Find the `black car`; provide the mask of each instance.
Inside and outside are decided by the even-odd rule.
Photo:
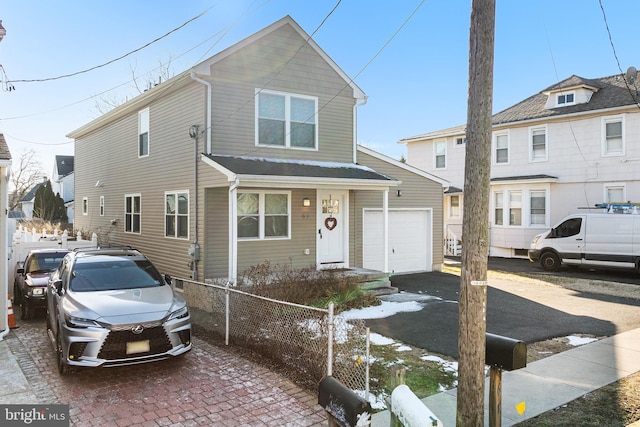
[[[52,272],[56,270],[60,264],[63,258],[70,250],[64,249],[36,249],[29,252],[24,261],[17,265],[14,283],[14,303],[19,309],[21,319],[32,319],[36,308],[46,308],[45,292],[47,284]]]

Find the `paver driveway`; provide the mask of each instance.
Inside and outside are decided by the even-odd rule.
[[[327,422],[324,410],[317,403],[317,396],[309,393],[282,376],[230,352],[193,337],[194,349],[180,359],[115,368],[81,369],[64,378],[58,374],[52,347],[45,333],[44,319],[40,317],[30,321],[19,321],[19,329],[14,329],[8,337],[9,346],[39,399],[42,404],[64,403],[70,405],[71,426],[325,426]]]

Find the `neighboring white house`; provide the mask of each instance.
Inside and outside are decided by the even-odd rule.
[[[65,204],[67,214],[69,223],[73,223],[74,215],[74,156],[62,155],[56,155],[54,165],[51,181],[54,194],[59,193]]]
[[[494,115],[492,119],[491,177],[490,186],[490,255],[508,257],[526,256],[532,237],[552,226],[568,214],[603,203],[640,202],[640,98],[636,72],[588,80],[574,75]],[[409,164],[449,181],[451,185],[444,193],[444,226],[450,240],[461,240],[464,191],[465,144],[474,142],[466,140],[465,126],[452,128],[405,138],[398,142],[406,145]]]

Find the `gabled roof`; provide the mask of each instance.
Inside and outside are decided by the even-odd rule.
[[[192,68],[181,73],[150,89],[99,117],[66,135],[70,138],[78,138],[120,118],[145,107],[155,97],[178,90],[192,82],[191,75],[192,71],[202,75],[208,75],[212,65],[251,43],[288,24],[305,39],[309,46],[313,48],[344,80],[353,90],[353,96],[358,99],[366,99],[366,95],[311,38],[289,15],[254,34],[196,65]]]
[[[19,201],[22,202],[30,202],[34,200],[35,196],[36,193],[39,188],[47,182],[40,182],[32,187],[30,191]]]
[[[287,15],[274,23],[237,43],[202,62],[194,67],[195,72],[202,75],[210,75],[212,65],[218,62],[232,54],[262,38],[280,28],[287,25],[291,26],[306,42],[310,47],[316,51],[353,90],[354,97],[360,99],[367,98],[364,93],[353,81],[316,43],[300,26],[291,16]]]
[[[9,161],[11,160],[11,156],[8,145],[7,144],[4,136],[1,132],[0,135],[0,161]]]
[[[55,158],[56,169],[59,176],[62,177],[74,172],[74,156],[56,155]]]
[[[286,183],[289,187],[293,182],[298,186],[342,183],[366,186],[394,186],[399,185],[400,181],[367,167],[352,163],[326,162],[303,160],[282,159],[202,154],[203,160],[228,177],[229,181],[240,179],[244,184],[259,185],[268,183],[271,187],[275,182]]]
[[[623,75],[619,74],[607,77],[592,79],[587,79],[574,75],[500,112],[493,115],[492,120],[493,125],[537,119],[562,116],[635,105],[640,96],[636,94],[632,96]],[[563,89],[586,88],[596,89],[589,102],[548,109],[545,107],[549,93]],[[634,92],[636,88],[631,88]]]
[[[628,86],[622,74],[593,79],[587,79],[579,76],[573,75],[508,108],[497,113],[492,116],[492,125],[502,125],[510,123],[571,115],[618,108],[634,106],[640,101],[640,93],[636,93],[634,86]],[[549,94],[562,90],[571,90],[574,89],[587,89],[593,91],[593,94],[588,102],[569,105],[550,109],[546,107]],[[432,139],[466,133],[466,124],[454,127],[400,139],[399,143],[405,143],[427,139]]]

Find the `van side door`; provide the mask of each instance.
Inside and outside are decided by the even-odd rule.
[[[586,221],[583,216],[570,218],[564,221],[552,230],[548,238],[553,238],[553,245],[564,262],[568,264],[580,264],[584,255]]]

